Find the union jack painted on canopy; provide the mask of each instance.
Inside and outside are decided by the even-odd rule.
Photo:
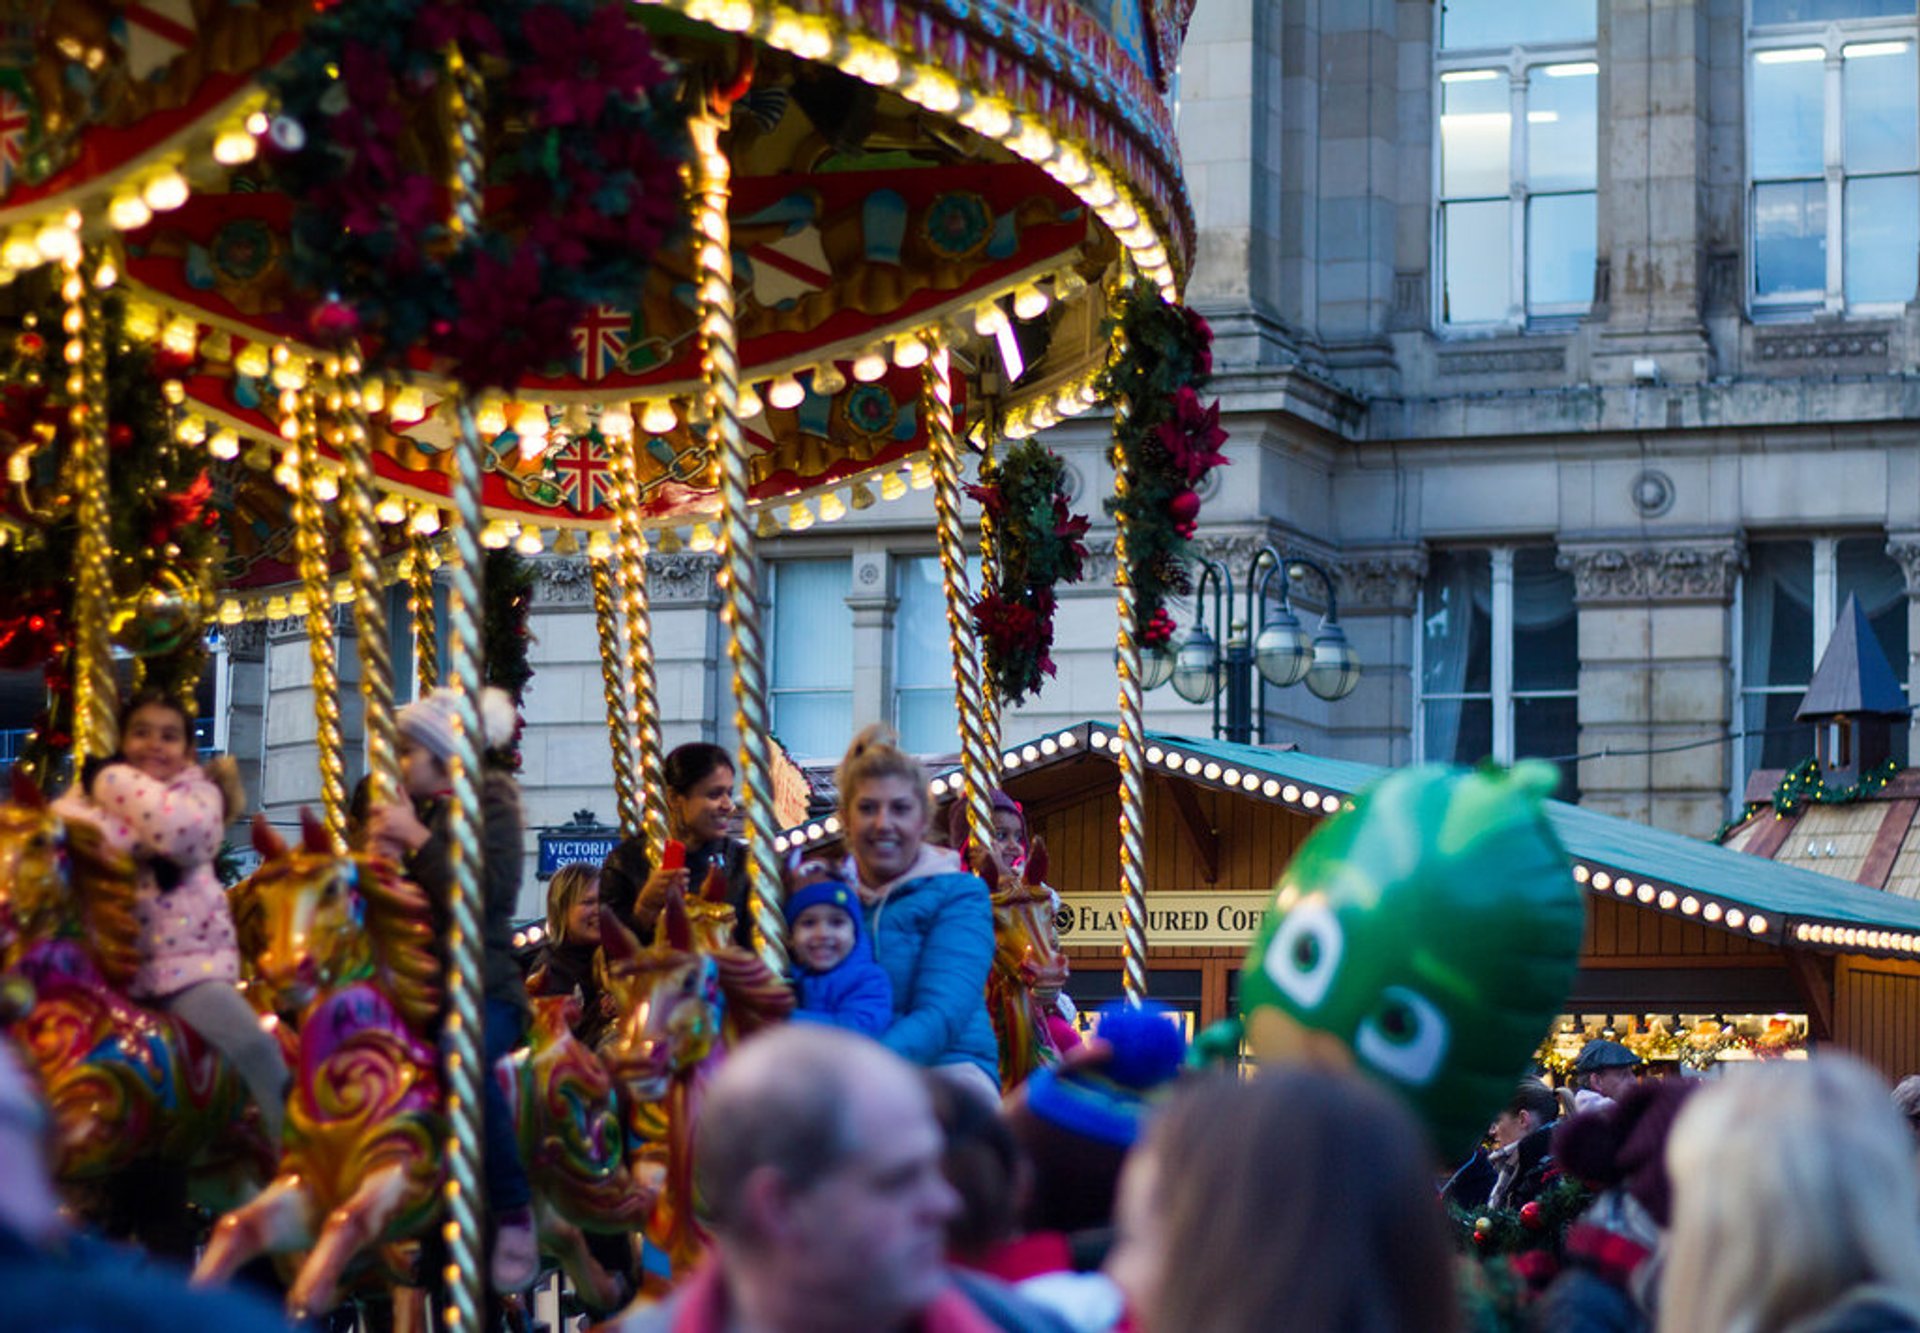
[[[613,506],[615,488],[610,459],[603,446],[587,437],[576,437],[551,457],[550,464],[565,505],[576,512],[583,514]]]
[[[575,352],[575,366],[580,378],[590,382],[597,382],[622,365],[625,356],[628,330],[631,324],[631,312],[617,307],[597,303],[589,309],[582,323],[575,326],[572,332]]]
[[[32,129],[32,117],[30,105],[13,89],[0,87],[0,195],[6,193],[21,175],[24,167],[26,148]]]

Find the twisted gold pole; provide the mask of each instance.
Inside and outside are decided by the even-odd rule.
[[[766,696],[766,673],[749,496],[748,450],[738,415],[739,392],[728,212],[730,164],[719,141],[727,117],[702,100],[689,125],[695,148],[692,176],[700,335],[710,414],[710,439],[716,446],[722,508],[721,543],[726,598],[723,615],[730,628],[729,649],[739,742],[739,766],[754,937],[759,955],[780,975],[787,971],[779,860],[773,847],[772,776]]]
[[[399,791],[398,734],[395,720],[392,659],[379,562],[379,531],[375,513],[373,463],[361,381],[362,361],[356,348],[328,361],[328,402],[331,413],[330,439],[347,468],[343,495],[344,541],[349,556],[364,725],[367,749],[370,805],[376,807],[391,801]]]
[[[425,696],[437,686],[439,678],[438,632],[434,599],[434,575],[430,536],[416,532],[410,535],[409,584],[408,612],[413,629],[413,642],[417,696]]]
[[[923,365],[921,402],[933,474],[939,551],[941,561],[955,685],[967,819],[972,840],[979,845],[988,845],[992,836],[990,788],[993,780],[982,688],[965,563],[966,553],[960,508],[960,444],[954,429],[950,352],[942,342]]]
[[[1119,682],[1119,731],[1109,752],[1115,755],[1120,781],[1119,825],[1122,932],[1123,993],[1130,1004],[1139,1005],[1147,996],[1145,867],[1143,839],[1144,811],[1143,699],[1137,601],[1129,547],[1127,507],[1132,488],[1131,460],[1119,441],[1119,429],[1130,413],[1130,404],[1123,393],[1114,403],[1115,439],[1111,454],[1116,502],[1117,671]]]
[[[281,391],[282,435],[293,443],[297,459],[297,489],[294,496],[295,540],[298,569],[308,603],[305,618],[311,665],[324,827],[335,855],[346,851],[346,805],[345,764],[337,670],[337,646],[331,594],[325,508],[317,493],[322,479],[314,390],[287,388]]]
[[[626,688],[614,590],[614,578],[607,558],[589,556],[588,560],[599,645],[600,663],[619,826],[624,837],[641,833],[641,821],[633,765],[633,754],[628,744]]]
[[[456,556],[448,586],[448,682],[454,697],[455,746],[448,762],[451,790],[448,846],[451,875],[447,906],[448,1012],[445,1035],[447,1133],[445,1321],[450,1333],[478,1333],[486,1267],[481,1251],[481,1081],[491,1075],[483,1063],[481,865],[483,827],[479,788],[482,741],[477,701],[481,687],[479,644],[483,447],[470,397],[463,391],[456,395],[457,440],[451,489],[452,535]],[[478,72],[467,64],[456,44],[446,49],[453,172],[451,230],[457,244],[471,244],[478,229],[482,186],[482,84]]]
[[[663,775],[664,761],[654,660],[651,648],[651,622],[646,560],[648,549],[642,527],[637,438],[628,437],[608,445],[615,452],[614,475],[617,500],[618,567],[625,635],[625,672],[628,689],[623,740],[636,792],[636,811],[649,855],[657,865],[669,835]]]
[[[982,724],[985,737],[990,779],[995,786],[1000,782],[1000,759],[1002,747],[1002,699],[985,669],[986,643],[976,635],[977,658],[982,698]],[[981,587],[989,590],[996,586],[1000,575],[1000,549],[993,519],[983,505],[979,518],[979,542],[981,557]],[[993,461],[994,441],[989,425],[981,455],[981,470],[985,470]]]
[[[86,759],[109,757],[117,748],[116,698],[109,635],[112,590],[109,557],[106,343],[101,301],[83,273],[84,250],[63,262],[62,288],[69,416],[74,438],[69,474],[75,498],[77,526],[71,674],[73,694],[72,753],[76,780]]]

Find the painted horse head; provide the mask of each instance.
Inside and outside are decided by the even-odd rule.
[[[138,924],[132,909],[135,881],[133,862],[125,852],[114,849],[94,825],[64,820],[18,766],[13,770],[11,802],[0,806],[0,967],[16,967],[33,946],[62,937],[81,941],[105,980],[119,990],[130,980],[138,962]]]
[[[722,1036],[725,1000],[715,956],[698,948],[683,896],[675,888],[657,922],[654,943],[644,947],[613,913],[602,908],[601,931],[608,987],[622,1017],[601,1052],[635,1099],[649,1102],[663,1098],[672,1079],[686,1077],[711,1057]]]
[[[304,810],[302,844],[292,848],[256,816],[252,837],[264,864],[234,891],[234,910],[242,951],[271,1011],[293,1018],[326,992],[356,981],[373,980],[389,994],[415,1032],[430,1029],[440,1004],[440,970],[434,942],[434,913],[424,892],[402,877],[394,864],[381,856],[336,854],[321,826]]]

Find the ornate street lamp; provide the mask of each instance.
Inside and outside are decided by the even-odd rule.
[[[1174,653],[1161,646],[1143,658],[1143,685],[1150,690],[1170,680],[1177,694],[1191,703],[1214,703],[1213,736],[1237,743],[1252,743],[1256,731],[1264,744],[1264,707],[1255,719],[1255,671],[1262,682],[1284,688],[1304,681],[1310,693],[1332,702],[1350,695],[1362,676],[1361,662],[1339,622],[1334,583],[1326,570],[1309,558],[1264,546],[1256,552],[1246,575],[1246,620],[1229,625],[1222,623],[1235,598],[1231,573],[1220,563],[1203,558],[1195,595],[1197,622]],[[1291,605],[1291,580],[1307,571],[1317,576],[1325,587],[1327,611],[1311,639]],[[1280,607],[1267,617],[1250,645],[1247,634],[1257,608],[1266,604],[1272,579],[1280,580]],[[1205,624],[1208,584],[1212,584],[1212,633]],[[1225,630],[1224,659],[1218,645]]]

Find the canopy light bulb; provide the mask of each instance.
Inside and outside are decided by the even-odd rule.
[[[217,135],[212,147],[212,155],[218,163],[228,166],[239,166],[251,161],[257,153],[257,142],[253,135],[243,130],[233,130]]]
[[[339,486],[337,477],[331,471],[321,471],[315,475],[311,488],[315,497],[323,503],[335,501],[339,495]]]
[[[503,406],[497,401],[488,401],[478,411],[475,416],[475,424],[478,431],[485,436],[496,437],[505,432],[508,427],[507,415]]]
[[[198,327],[193,320],[183,317],[177,317],[168,321],[161,335],[162,346],[168,351],[181,356],[190,356],[196,351],[199,339]]]
[[[873,491],[863,483],[856,483],[849,491],[849,504],[853,510],[858,511],[870,508],[876,503],[876,497]]]
[[[1035,284],[1027,283],[1016,289],[1013,299],[1013,309],[1016,316],[1023,321],[1036,319],[1048,309],[1050,301],[1047,295]]]
[[[209,453],[215,458],[224,461],[230,461],[238,457],[240,453],[239,437],[234,430],[223,428],[215,433],[208,442]]]
[[[365,380],[360,387],[360,407],[367,413],[377,414],[384,409],[386,401],[386,386],[382,380]]]
[[[801,405],[805,398],[805,389],[792,374],[785,374],[775,378],[768,387],[767,400],[774,408],[782,410],[791,410]]]
[[[770,508],[762,508],[759,512],[755,530],[756,536],[761,539],[767,539],[777,536],[780,530],[780,524],[775,511]]]
[[[796,532],[804,531],[813,526],[815,519],[813,512],[804,501],[794,502],[789,511],[788,522],[789,529]]]
[[[22,269],[36,267],[43,261],[40,252],[30,234],[17,232],[8,236],[0,246],[0,263],[4,263],[9,269]]]
[[[390,494],[382,497],[375,507],[375,517],[381,523],[391,525],[405,521],[407,515],[404,503],[397,497]]]
[[[851,367],[853,379],[862,383],[871,383],[879,380],[885,375],[888,367],[887,359],[876,344],[863,350],[854,360]]]
[[[594,530],[588,538],[587,551],[589,558],[597,560],[608,560],[613,555],[614,545],[610,536],[606,531]]]
[[[662,436],[672,431],[678,423],[678,417],[671,403],[665,400],[651,400],[646,403],[640,421],[640,427],[651,436]]]
[[[505,525],[497,520],[488,522],[483,528],[480,537],[480,544],[488,550],[503,550],[511,543],[511,537]]]
[[[257,379],[265,377],[272,369],[268,352],[263,345],[256,343],[248,343],[234,357],[233,364],[236,371],[245,377]]]
[[[913,369],[923,364],[928,360],[930,353],[927,343],[917,336],[909,334],[897,339],[894,344],[893,355],[893,362],[896,367],[903,369]]]
[[[431,507],[421,507],[414,512],[409,523],[409,529],[414,535],[430,536],[438,532],[441,525],[439,515],[436,509]]]
[[[78,234],[63,222],[56,220],[42,227],[34,236],[33,244],[40,257],[48,261],[62,261],[78,255],[80,247]]]
[[[888,472],[880,480],[880,497],[887,501],[895,501],[905,496],[908,488],[904,477],[899,472]]]
[[[520,535],[515,543],[515,549],[518,554],[530,557],[540,555],[544,549],[544,539],[541,530],[536,527],[528,527]]]
[[[142,190],[142,199],[153,212],[164,212],[179,208],[186,202],[190,192],[187,180],[178,170],[169,170],[151,179]]]
[[[221,603],[218,613],[218,622],[224,626],[232,626],[241,623],[244,618],[244,612],[239,602],[232,600],[226,600]]]
[[[986,302],[976,309],[973,322],[974,331],[982,337],[996,337],[1007,324],[1005,312],[994,302]]]
[[[427,410],[423,391],[417,387],[403,386],[395,392],[388,406],[388,416],[390,421],[396,424],[410,424],[419,422],[426,416]]]
[[[819,507],[819,515],[822,521],[831,522],[843,518],[847,511],[846,505],[836,492],[828,492],[821,497]]]
[[[153,211],[139,194],[127,193],[116,196],[109,204],[108,219],[111,226],[118,230],[129,230],[139,228],[151,220]]]
[[[284,619],[288,616],[290,607],[287,597],[277,594],[270,597],[266,603],[265,612],[268,618],[276,620]]]
[[[693,527],[688,544],[689,549],[696,552],[707,552],[713,550],[717,544],[715,534],[711,526],[706,523],[697,523]]]
[[[513,417],[513,428],[515,433],[523,437],[530,435],[546,436],[549,430],[549,422],[545,408],[536,403],[526,403],[519,406]]]
[[[843,392],[847,386],[846,376],[841,372],[837,364],[829,361],[815,368],[812,375],[812,388],[815,393],[823,396],[830,397]]]
[[[189,415],[181,418],[175,426],[175,436],[180,442],[196,446],[207,439],[207,423],[201,417]]]
[[[609,439],[622,440],[632,437],[634,428],[634,418],[625,404],[615,404],[602,410],[598,421],[600,432]]]
[[[764,406],[761,397],[751,384],[741,383],[736,404],[737,417],[742,420],[751,420],[763,414]]]
[[[933,486],[934,480],[931,464],[924,458],[913,463],[910,474],[909,483],[913,490],[924,490]]]

